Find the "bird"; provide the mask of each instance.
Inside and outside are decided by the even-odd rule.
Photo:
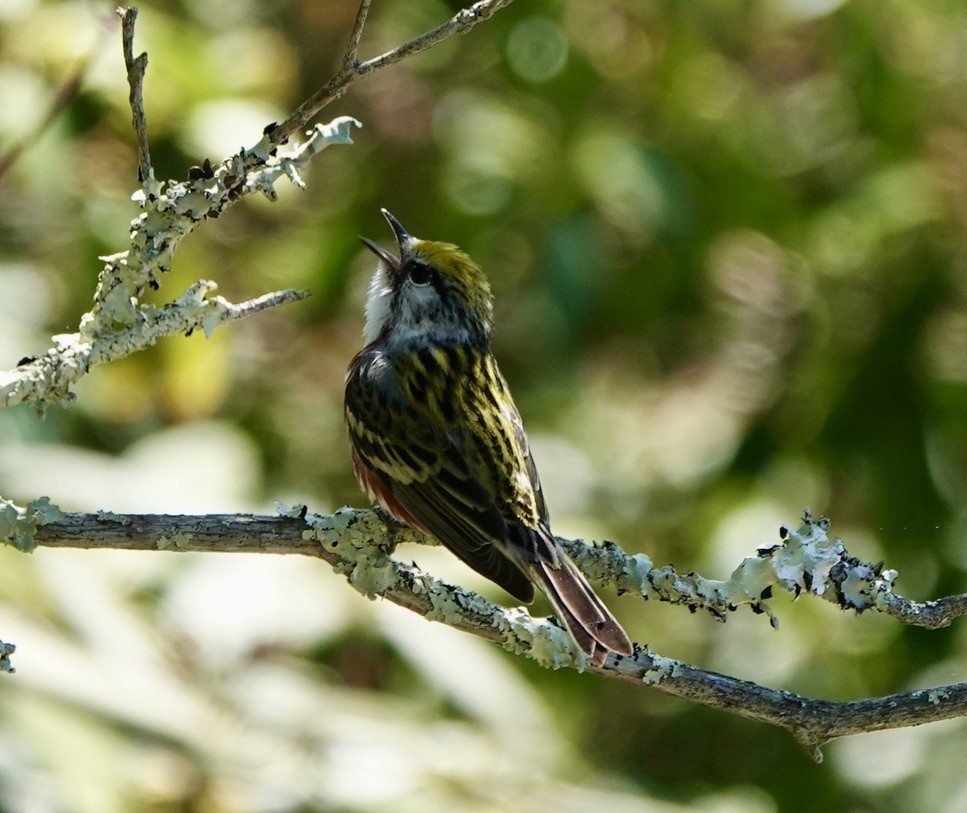
[[[520,415],[492,351],[493,300],[489,283],[480,266],[455,244],[414,238],[387,209],[380,209],[396,236],[399,256],[363,236],[360,241],[378,257],[365,304],[364,347],[353,357],[346,375],[344,410],[355,476],[366,493],[396,520],[435,538],[470,567],[523,603],[531,603],[538,588],[546,597],[581,652],[594,663],[601,666],[610,652],[626,655],[634,653],[630,639],[552,534],[544,495]]]

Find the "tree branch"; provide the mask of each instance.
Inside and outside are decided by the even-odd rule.
[[[442,25],[374,59],[360,64],[356,57],[371,0],[362,0],[352,29],[340,72],[281,125],[270,125],[257,144],[230,157],[216,167],[208,161],[190,171],[187,181],[156,181],[150,159],[143,103],[143,83],[148,54],[133,55],[137,8],[118,8],[133,124],[138,146],[139,173],[142,189],[133,196],[144,211],[132,221],[129,249],[100,259],[106,262],[99,276],[92,309],[81,318],[78,332],[53,337],[53,346],[38,357],[27,359],[11,371],[0,371],[0,408],[30,402],[42,409],[48,404],[69,404],[73,398],[71,386],[95,364],[114,360],[147,348],[163,336],[191,332],[201,325],[208,334],[213,327],[235,318],[304,297],[306,293],[286,290],[235,305],[218,298],[208,301],[205,296],[215,290],[214,282],[199,281],[177,300],[161,308],[141,305],[140,300],[146,287],[159,288],[161,275],[170,268],[177,245],[202,221],[217,217],[240,198],[258,191],[275,200],[274,182],[283,175],[304,189],[301,173],[310,159],[331,144],[351,144],[350,129],[361,124],[353,118],[341,117],[326,125],[315,125],[304,143],[292,145],[284,154],[278,148],[323,107],[343,93],[355,79],[389,66],[444,39],[468,30],[513,0],[485,0],[463,10]]]
[[[20,365],[13,371],[0,373],[0,407],[26,402],[45,403],[57,400],[67,404],[74,399],[70,387],[93,366],[119,359],[154,345],[162,338],[180,334],[190,335],[195,329],[203,329],[207,337],[220,325],[269,308],[306,298],[310,292],[289,290],[273,292],[238,304],[231,303],[220,296],[209,297],[218,287],[213,281],[199,280],[175,301],[159,308],[143,307],[139,309],[143,317],[141,322],[94,341],[84,341],[79,334],[64,334],[53,337],[54,346],[42,356]]]
[[[350,40],[342,61],[342,69],[315,93],[302,103],[288,119],[271,129],[270,138],[273,145],[283,144],[294,134],[304,127],[322,109],[340,98],[356,80],[394,64],[410,56],[417,54],[454,35],[466,33],[478,23],[489,18],[496,12],[510,4],[514,0],[482,0],[460,11],[443,24],[383,54],[363,62],[357,61],[356,54],[369,6],[369,0],[362,0]]]
[[[635,683],[652,685],[660,691],[785,728],[821,760],[820,745],[837,737],[967,716],[967,682],[846,703],[812,699],[708,671],[658,654],[639,646],[633,657],[609,656],[603,667],[594,666],[576,649],[566,631],[553,619],[534,619],[522,608],[502,608],[467,590],[446,583],[390,556],[400,542],[427,542],[426,537],[368,510],[341,509],[333,515],[302,515],[301,506],[280,517],[245,515],[176,516],[151,515],[71,514],[36,528],[34,540],[43,547],[226,552],[290,553],[321,558],[347,577],[352,587],[371,598],[381,596],[416,613],[495,642],[512,652],[527,655],[548,668],[572,668]],[[688,583],[674,586],[667,568],[651,569],[642,553],[630,558],[612,543],[592,547],[578,540],[559,539],[589,578],[604,578],[631,592],[634,580],[651,586],[639,594],[713,610]],[[744,561],[736,570],[740,582],[748,583],[749,562],[757,562],[764,571],[770,562],[783,574],[798,548],[800,559],[808,560],[829,523],[811,521],[809,516],[798,531],[785,530],[783,544]],[[946,623],[961,612],[964,596],[944,601]],[[886,605],[872,600],[867,609],[904,605],[907,600],[890,592]],[[729,583],[708,581],[693,573],[684,579],[721,586]],[[919,615],[906,611],[902,620],[919,624]],[[843,546],[838,539],[827,546],[836,550]]]
[[[136,21],[139,10],[135,7],[118,7],[115,12],[122,19],[122,44],[128,82],[130,90],[129,101],[132,111],[132,124],[136,134],[139,163],[139,183],[148,184],[155,179],[149,151],[146,120],[143,103],[143,83],[148,61],[148,54],[143,52],[135,58],[133,45]]]
[[[657,569],[645,554],[629,555],[613,542],[589,546],[581,540],[559,539],[569,554],[590,578],[613,583],[620,592],[630,592],[708,612],[719,622],[742,606],[748,606],[754,613],[766,615],[775,628],[778,622],[767,601],[776,590],[797,596],[808,594],[819,596],[845,610],[882,612],[905,624],[932,629],[947,627],[955,618],[967,615],[967,592],[927,602],[917,602],[897,594],[893,587],[899,573],[880,564],[866,563],[848,553],[842,540],[829,538],[829,519],[815,520],[807,509],[797,530],[780,527],[780,543],[760,548],[755,556],[744,559],[735,569],[728,580],[708,579],[694,572],[680,574],[671,564]]]
[[[352,70],[358,65],[357,54],[359,45],[371,2],[371,0],[361,0],[360,4],[342,64],[344,70]]]

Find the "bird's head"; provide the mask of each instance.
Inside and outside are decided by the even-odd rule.
[[[380,261],[371,281],[366,307],[365,339],[368,344],[379,338],[387,340],[408,340],[423,336],[439,340],[461,342],[488,342],[492,321],[492,298],[489,283],[481,268],[464,252],[454,244],[424,240],[412,237],[392,214],[382,208],[382,213],[393,229],[398,243],[399,257],[368,239],[362,238],[363,243],[379,257]]]

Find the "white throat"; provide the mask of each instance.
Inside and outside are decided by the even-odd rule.
[[[369,344],[377,339],[391,318],[391,307],[393,291],[386,266],[381,262],[370,281],[365,310],[366,319],[363,334],[365,344]]]

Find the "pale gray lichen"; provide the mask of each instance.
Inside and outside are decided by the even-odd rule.
[[[5,542],[12,545],[22,552],[32,552],[37,546],[35,538],[37,527],[63,519],[63,512],[46,497],[40,497],[21,507],[8,500],[0,498],[0,542]]]
[[[899,575],[898,571],[888,568],[872,578],[867,594],[872,604],[879,609],[885,609],[897,598],[894,589],[894,583]],[[932,601],[922,603],[909,601],[912,614],[917,615],[931,606],[935,606],[936,602]]]
[[[830,540],[828,536],[829,521],[824,518],[814,521],[808,509],[803,514],[801,526],[796,531],[784,526],[780,529],[781,543],[761,548],[757,556],[744,559],[722,586],[722,594],[727,597],[727,605],[731,610],[742,604],[750,604],[755,611],[767,613],[773,628],[778,627],[778,619],[766,601],[774,587],[799,595],[807,592],[834,601],[844,602],[843,593],[838,586],[846,556],[845,548],[840,539]],[[850,585],[858,599],[864,589],[857,581]],[[862,603],[848,605],[860,609],[869,602],[865,598]],[[858,576],[866,571],[858,567],[852,576]]]
[[[648,658],[652,667],[645,671],[642,677],[642,682],[649,685],[654,685],[669,677],[673,678],[678,677],[679,671],[679,662],[673,659],[658,655],[651,651],[650,647],[646,645],[641,653]]]
[[[427,574],[423,574],[421,581],[425,592],[430,600],[433,609],[426,615],[427,620],[438,621],[452,626],[465,616],[464,608],[458,599],[457,593],[453,590],[448,589],[444,590],[438,589],[438,585],[434,584],[435,580]]]
[[[113,512],[105,510],[98,510],[96,514],[98,521],[114,523],[124,525],[130,525],[130,518],[126,516],[117,514]]]
[[[847,563],[845,560],[836,580],[840,595],[840,602],[859,611],[867,609],[875,603],[874,593],[881,594],[892,594],[894,581],[898,575],[896,570],[888,570],[878,573],[874,565],[857,561]]]
[[[536,618],[530,615],[524,607],[503,608],[494,625],[504,633],[502,647],[515,654],[524,654],[545,668],[553,669],[572,668],[582,671],[587,667],[589,661],[586,655],[580,651],[570,634],[561,626],[546,618]]]
[[[588,662],[565,629],[550,620],[530,616],[524,608],[502,608],[472,592],[455,587],[431,576],[414,565],[405,565],[389,556],[384,548],[387,526],[375,512],[343,508],[330,515],[306,513],[305,520],[310,527],[303,533],[303,539],[314,540],[340,558],[333,570],[346,576],[353,588],[371,599],[391,593],[421,597],[430,605],[424,617],[451,625],[470,620],[477,624],[483,622],[499,632],[502,646],[512,652],[524,654],[549,668],[573,667],[583,671]]]
[[[645,553],[639,553],[629,557],[624,565],[622,575],[622,583],[630,583],[632,589],[647,598],[654,597],[654,592],[649,577],[653,570],[653,562]]]
[[[0,641],[0,672],[13,673],[16,671],[11,662],[10,657],[15,651],[16,647],[14,644]]]
[[[301,518],[305,516],[307,511],[307,506],[304,504],[298,504],[288,505],[279,501],[274,501],[273,505],[276,511],[280,516],[290,518]]]
[[[794,530],[782,525],[780,529],[781,542],[759,548],[757,555],[745,558],[724,581],[707,579],[694,572],[680,574],[672,565],[656,568],[645,554],[628,555],[611,541],[587,546],[582,540],[558,539],[566,551],[589,578],[613,583],[620,593],[630,592],[676,604],[684,604],[694,611],[701,609],[710,613],[716,620],[724,621],[729,613],[744,605],[759,613],[766,614],[775,629],[780,624],[768,601],[776,589],[799,596],[809,592],[843,608],[861,612],[872,607],[895,615],[899,613],[909,617],[927,611],[931,606],[901,598],[893,591],[898,572],[863,562],[848,554],[841,540],[829,538],[829,520],[821,517],[815,521],[809,509],[803,512],[801,526]]]
[[[373,521],[371,512],[363,512],[349,508],[342,508],[331,515],[306,513],[305,520],[310,529],[302,533],[304,539],[314,539],[330,550],[338,554],[342,562],[334,567],[336,572],[346,575],[351,585],[361,593],[372,599],[394,586],[399,578],[396,562],[390,558],[374,540],[379,537],[379,531],[368,526]]]
[[[771,588],[777,581],[771,557],[749,557],[742,561],[732,574],[726,586],[731,607],[749,603],[768,615],[772,628],[777,628],[779,624],[778,619],[764,599],[769,595]]]
[[[808,509],[803,516],[803,523],[798,530],[785,529],[785,543],[772,551],[773,568],[780,583],[785,589],[795,592],[810,592],[822,597],[831,583],[829,577],[833,567],[840,563],[846,550],[840,539],[830,540],[827,534],[829,523],[824,517],[814,523]]]
[[[341,116],[326,124],[317,124],[305,134],[309,137],[302,145],[297,145],[290,151],[272,156],[272,147],[269,133],[265,134],[258,144],[245,153],[258,158],[262,165],[259,170],[247,173],[244,191],[259,191],[272,201],[277,200],[277,193],[274,187],[275,181],[284,174],[298,187],[305,188],[300,172],[316,154],[334,144],[353,144],[351,133],[353,126],[362,127],[360,121],[348,116]]]
[[[933,705],[940,705],[941,703],[949,698],[949,692],[941,689],[933,689],[927,691],[927,695],[928,701]]]
[[[184,550],[190,546],[194,538],[192,533],[181,531],[174,531],[170,533],[164,533],[158,538],[155,544],[157,550],[165,550],[173,547]]]

